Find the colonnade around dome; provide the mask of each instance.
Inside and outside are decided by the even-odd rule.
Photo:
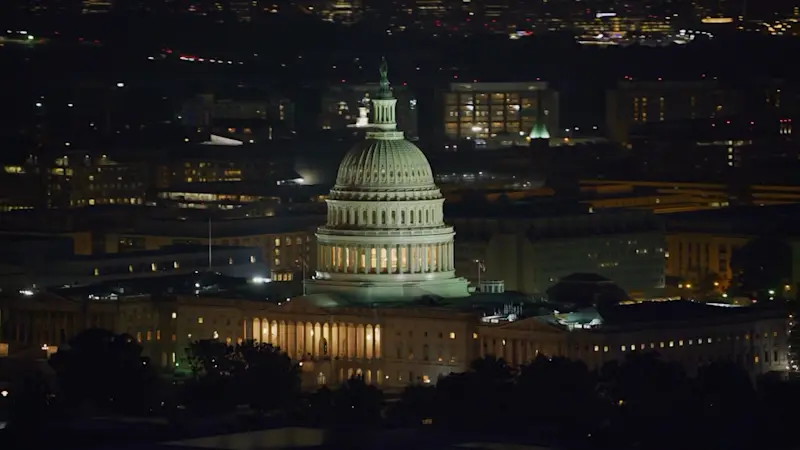
[[[432,201],[417,201],[375,202],[371,203],[365,202],[352,203],[328,201],[327,226],[332,228],[341,227],[392,227],[415,228],[439,226],[444,225],[444,220],[442,207],[443,199],[437,199]]]
[[[334,244],[318,243],[317,264],[318,271],[333,274],[424,274],[450,272],[454,270],[453,242],[451,235],[449,241],[429,244],[342,244]]]

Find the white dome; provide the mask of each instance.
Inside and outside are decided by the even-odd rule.
[[[332,293],[360,302],[372,303],[414,299],[427,295],[451,298],[466,297],[468,292],[466,279],[455,277],[453,250],[454,229],[444,222],[443,208],[444,199],[435,184],[430,164],[421,149],[405,139],[403,133],[396,129],[395,112],[396,101],[391,94],[384,62],[381,72],[381,88],[372,102],[374,119],[365,140],[352,148],[344,157],[339,167],[336,181],[327,199],[327,223],[317,229],[317,268],[314,279],[305,284],[308,293]]]
[[[421,187],[430,188],[434,186],[434,180],[431,167],[423,152],[415,145],[404,139],[372,139],[368,138],[351,149],[344,157],[340,164],[334,190],[363,190],[373,188],[383,189],[392,188],[412,189]]]

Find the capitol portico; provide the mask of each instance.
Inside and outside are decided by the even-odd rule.
[[[403,131],[398,131],[395,116],[396,99],[391,94],[385,61],[381,69],[380,89],[373,99],[373,121],[365,139],[347,153],[340,165],[336,181],[327,200],[328,208],[327,224],[318,228],[317,236],[317,268],[315,279],[307,282],[308,294],[331,294],[353,301],[371,303],[394,302],[427,296],[455,298],[468,296],[468,281],[455,276],[453,249],[454,229],[444,223],[443,210],[444,199],[434,181],[431,167],[422,151],[405,139]]]

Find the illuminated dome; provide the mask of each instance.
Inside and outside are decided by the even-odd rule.
[[[306,283],[309,294],[336,294],[353,301],[373,303],[404,301],[429,296],[451,298],[469,296],[467,280],[455,276],[453,252],[454,229],[444,223],[443,210],[444,199],[435,183],[430,165],[422,150],[404,138],[404,133],[396,129],[395,109],[397,100],[392,95],[384,63],[381,68],[380,90],[372,99],[373,119],[365,139],[347,153],[340,164],[336,181],[327,200],[327,223],[317,229],[317,268],[314,279]]]
[[[384,137],[376,139],[368,134],[367,139],[360,143],[348,152],[343,159],[338,172],[335,190],[346,190],[353,187],[364,188],[390,188],[394,187],[409,188],[418,187],[431,188],[434,184],[433,175],[429,162],[421,150],[413,144],[403,138],[402,133],[396,138],[388,139]]]

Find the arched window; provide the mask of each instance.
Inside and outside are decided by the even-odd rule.
[[[402,225],[404,224],[406,219],[405,218],[405,210],[402,210],[400,213],[400,225]]]

